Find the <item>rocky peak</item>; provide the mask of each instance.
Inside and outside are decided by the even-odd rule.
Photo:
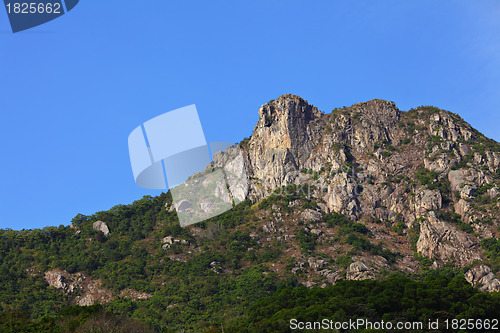
[[[500,214],[500,145],[480,134],[456,114],[430,106],[422,106],[402,113],[393,102],[377,99],[334,110],[331,114],[325,114],[298,96],[285,95],[262,106],[259,110],[259,119],[252,136],[244,145],[244,157],[250,197],[255,201],[261,200],[275,190],[291,184],[309,189],[308,196],[322,213],[341,213],[353,220],[368,226],[374,239],[382,240],[397,247],[402,256],[401,267],[410,271],[415,270],[415,253],[430,259],[434,268],[453,262],[458,268],[486,260],[481,243],[482,239],[498,237]],[[499,290],[498,284],[491,282],[487,290]],[[361,269],[359,265],[352,265],[351,270]],[[403,243],[399,238],[407,238]]]
[[[259,178],[263,178],[269,183],[271,188],[276,188],[289,183],[293,177],[293,173],[298,171],[303,165],[309,156],[311,150],[320,142],[320,129],[316,124],[321,121],[322,113],[315,107],[309,104],[303,99],[294,95],[286,94],[262,106],[259,110],[259,119],[249,143],[249,150],[251,165],[251,171],[256,173]]]
[[[388,130],[392,128],[397,125],[400,119],[401,111],[396,107],[395,103],[391,101],[387,101],[379,99],[374,99],[367,102],[357,103],[351,107],[353,114],[358,114],[363,120],[367,121],[372,125],[380,126]]]
[[[308,102],[296,95],[287,94],[279,97],[275,100],[269,102],[259,108],[259,120],[257,127],[263,126],[268,127],[274,123],[277,124],[282,125],[286,122],[288,126],[292,125],[296,126],[305,125],[311,120],[320,117],[322,113],[315,107],[308,104]]]
[[[300,159],[303,146],[315,139],[313,134],[310,129],[312,121],[321,117],[322,113],[315,107],[308,104],[305,100],[298,96],[287,94],[269,102],[259,108],[259,120],[255,128],[251,143],[257,146],[260,151],[272,149],[288,149],[296,156]]]

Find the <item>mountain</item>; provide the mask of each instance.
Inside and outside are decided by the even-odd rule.
[[[433,107],[425,106],[402,112],[391,101],[373,100],[323,113],[298,96],[284,95],[259,107],[259,119],[252,135],[238,145],[217,153],[205,172],[226,166],[235,154],[241,154],[230,167],[235,170],[244,170],[245,185],[235,188],[234,197],[221,195],[220,184],[210,189],[225,202],[238,203],[229,211],[200,223],[181,228],[175,212],[185,210],[172,199],[170,192],[157,197],[149,197],[88,216],[76,215],[71,225],[24,231],[1,230],[0,303],[1,317],[13,327],[38,327],[33,331],[86,331],[111,323],[126,332],[132,329],[166,331],[182,329],[197,331],[287,331],[285,320],[303,312],[320,318],[319,303],[339,320],[348,320],[350,315],[372,318],[401,318],[426,321],[437,316],[490,318],[500,315],[500,250],[499,231],[500,144],[482,135],[456,114]],[[454,294],[456,299],[428,300],[438,294]],[[351,303],[321,303],[339,297]],[[417,299],[407,294],[413,289],[422,291]],[[310,300],[306,308],[299,304],[304,299]],[[382,297],[380,305],[368,300]],[[364,291],[354,297],[352,290]],[[58,324],[52,328],[46,323],[50,321]],[[193,206],[185,200],[182,207]]]
[[[255,201],[263,199],[275,190],[291,185],[306,187],[309,196],[315,200],[316,209],[305,213],[319,212],[323,214],[340,213],[365,226],[372,238],[401,257],[390,268],[415,273],[422,267],[414,253],[431,260],[434,268],[450,264],[456,267],[472,266],[465,276],[474,285],[480,284],[480,290],[500,291],[500,282],[491,271],[491,265],[498,271],[498,262],[488,259],[488,254],[481,245],[498,238],[499,224],[500,145],[474,129],[456,114],[432,107],[421,107],[402,113],[393,102],[374,100],[335,110],[329,114],[322,113],[298,96],[284,95],[259,108],[259,120],[250,139],[243,142],[248,180],[250,184],[249,196]],[[335,258],[335,249],[326,245],[334,238],[324,218],[322,222],[305,227],[306,233],[313,229],[318,236],[322,254]],[[357,261],[361,266],[370,268],[360,276],[371,277],[381,268],[387,268],[387,262],[376,256],[365,256]],[[298,216],[289,220],[288,216],[281,219],[287,227],[297,225]]]

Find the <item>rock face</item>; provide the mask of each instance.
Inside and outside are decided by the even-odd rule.
[[[139,292],[129,288],[125,289],[120,292],[120,296],[123,297],[138,300],[146,300],[152,297],[152,295],[151,294]]]
[[[205,173],[224,170],[226,177],[212,186],[205,185],[221,203],[236,204],[248,198],[256,203],[276,192],[282,196],[305,197],[287,202],[287,207],[271,203],[270,212],[253,221],[264,220],[256,229],[258,242],[297,242],[297,227],[301,226],[304,236],[323,246],[320,258],[309,259],[302,255],[299,267],[292,267],[292,273],[309,268],[322,283],[333,283],[339,278],[355,279],[375,278],[381,270],[400,270],[415,273],[421,269],[420,256],[428,257],[434,269],[447,264],[463,267],[481,262],[485,268],[492,264],[481,246],[481,240],[499,236],[500,206],[500,145],[482,135],[455,114],[432,107],[421,107],[404,112],[399,110],[393,102],[377,99],[334,110],[329,114],[323,113],[300,97],[287,94],[267,103],[259,108],[259,119],[250,138],[244,140],[241,144],[215,154]],[[370,230],[363,236],[370,243],[394,253],[396,258],[389,264],[386,259],[363,252],[340,268],[327,265],[323,258],[337,259],[340,254],[352,250],[334,243],[348,243],[344,237],[333,235],[323,220],[326,214],[341,213],[356,222],[357,231]],[[477,278],[478,272],[471,271],[470,283],[486,286],[484,290],[495,290],[498,277],[491,271]],[[199,205],[188,200],[176,202],[177,211],[189,212]],[[214,212],[218,205],[202,200],[199,204],[201,210],[206,213]],[[171,237],[163,239],[162,248],[168,252],[175,243],[185,244]],[[308,280],[301,283],[312,286],[318,283]],[[215,233],[207,229],[208,237],[213,238]]]
[[[495,277],[495,275],[488,266],[484,265],[481,265],[471,268],[465,275],[466,280],[474,286],[478,286],[480,290],[489,292],[500,291],[500,280]]]
[[[417,251],[425,256],[445,262],[455,261],[461,267],[471,264],[475,260],[481,260],[479,244],[474,238],[458,230],[453,226],[436,218],[432,211],[420,225],[420,236],[416,245]]]
[[[106,223],[102,221],[97,221],[93,223],[93,229],[98,230],[103,232],[105,236],[109,235],[110,232],[108,227]]]
[[[373,270],[371,268],[361,261],[358,261],[353,263],[348,267],[347,272],[346,279],[351,280],[356,280],[369,279],[374,277]]]
[[[306,221],[319,221],[322,219],[322,215],[320,212],[310,209],[306,209],[305,211],[301,213],[301,217]]]
[[[321,112],[316,108],[310,105],[298,96],[286,95],[259,108],[259,119],[249,143],[248,159],[250,164],[249,166],[254,176],[262,180],[266,187],[272,190],[291,183],[299,174],[299,170],[303,168],[313,148],[319,143],[320,137],[319,127],[314,125],[321,119]],[[255,187],[253,191],[258,191]]]
[[[61,289],[67,292],[73,292],[76,288],[81,287],[74,281],[68,281],[69,273],[59,270],[53,270],[45,272],[45,279],[49,285],[57,289]]]
[[[416,194],[415,203],[415,209],[419,216],[424,215],[428,210],[436,211],[442,208],[442,199],[441,195],[439,191],[424,190]]]
[[[162,249],[164,250],[168,250],[173,244],[178,243],[185,245],[190,243],[189,242],[183,239],[176,239],[172,236],[167,236],[162,239],[162,243],[165,243],[162,245]]]
[[[102,287],[102,283],[100,279],[98,280],[89,280],[86,284],[85,291],[83,295],[76,297],[76,304],[80,306],[90,306],[96,304],[100,304],[112,301],[114,298],[109,290]]]
[[[100,279],[96,280],[92,279],[83,273],[79,272],[71,274],[66,271],[58,269],[56,269],[45,272],[45,279],[49,285],[68,294],[72,294],[80,290],[82,294],[75,297],[74,300],[75,304],[81,306],[90,306],[90,305],[106,303],[111,301],[116,297],[109,289],[102,287],[102,283]],[[121,292],[119,296],[139,300],[149,299],[151,295],[139,292],[132,289],[126,289]]]
[[[99,303],[105,303],[110,301],[114,298],[111,292],[101,286],[101,280],[93,280],[84,274],[79,272],[74,274],[71,274],[66,271],[57,269],[45,272],[45,279],[49,285],[57,289],[60,289],[64,292],[70,294],[78,290],[82,290],[84,294],[75,297],[76,304],[82,306],[87,306]]]
[[[175,204],[175,207],[177,211],[181,211],[182,212],[187,211],[192,208],[192,205],[189,201],[185,200],[181,200]]]
[[[330,114],[324,114],[301,98],[293,95],[284,95],[260,107],[258,121],[252,136],[242,144],[243,154],[241,161],[244,165],[248,183],[248,197],[256,201],[266,197],[275,190],[291,184],[302,186],[315,201],[323,213],[339,212],[360,223],[378,221],[384,225],[373,229],[374,237],[390,244],[397,244],[403,259],[398,262],[399,269],[415,272],[419,264],[412,256],[418,253],[433,260],[435,268],[451,262],[460,268],[485,259],[480,243],[483,238],[498,237],[500,172],[500,144],[482,136],[456,114],[430,107],[421,107],[405,112],[400,111],[392,101],[374,100],[335,110]],[[380,267],[362,260],[356,260],[346,269],[347,279],[372,278]],[[302,221],[320,222],[321,218],[312,210],[296,218]],[[219,153],[214,160],[214,166],[222,166],[225,159],[232,153],[228,151]],[[269,221],[262,229],[269,235],[276,233],[278,226]],[[401,228],[400,236],[405,238],[405,243],[387,231],[388,226]],[[322,230],[312,226],[319,241],[328,237]],[[494,290],[495,283],[490,281],[486,290]],[[283,218],[278,216],[276,223],[283,223]],[[325,276],[333,274],[330,269]]]

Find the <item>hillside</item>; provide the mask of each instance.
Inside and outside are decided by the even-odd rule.
[[[242,202],[229,211],[198,224],[180,227],[170,192],[156,197],[147,196],[129,205],[121,205],[89,216],[77,215],[71,225],[24,231],[0,230],[0,317],[6,331],[31,325],[34,331],[85,331],[109,321],[124,330],[189,331],[287,331],[287,320],[295,316],[310,320],[326,317],[341,320],[357,317],[417,320],[444,317],[498,318],[500,314],[500,211],[500,144],[484,136],[454,113],[426,106],[402,112],[391,101],[375,100],[323,113],[298,96],[284,95],[259,107],[259,119],[252,135],[239,144],[242,160],[234,167],[243,169],[248,185],[238,189]],[[216,154],[206,172],[225,165],[234,152],[234,147]],[[364,290],[362,294],[353,293],[354,289]],[[234,198],[223,198],[230,203]]]

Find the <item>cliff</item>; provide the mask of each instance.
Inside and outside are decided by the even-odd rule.
[[[392,101],[376,100],[360,103],[325,114],[298,96],[284,95],[260,107],[258,121],[252,136],[243,143],[247,175],[250,186],[248,195],[255,201],[265,198],[276,190],[288,185],[307,186],[311,198],[315,200],[321,213],[341,213],[366,226],[374,239],[383,240],[384,246],[402,255],[398,263],[400,269],[415,271],[419,265],[415,263],[415,255],[421,255],[432,260],[432,268],[451,264],[459,268],[478,264],[486,258],[480,242],[485,239],[498,238],[499,224],[500,145],[474,129],[456,114],[433,107],[419,107],[406,112],[400,111]],[[498,279],[493,279],[491,283],[482,284],[482,290],[498,290]],[[284,219],[284,224],[294,224]],[[469,278],[471,283],[478,279]],[[335,255],[326,251],[328,256]]]

